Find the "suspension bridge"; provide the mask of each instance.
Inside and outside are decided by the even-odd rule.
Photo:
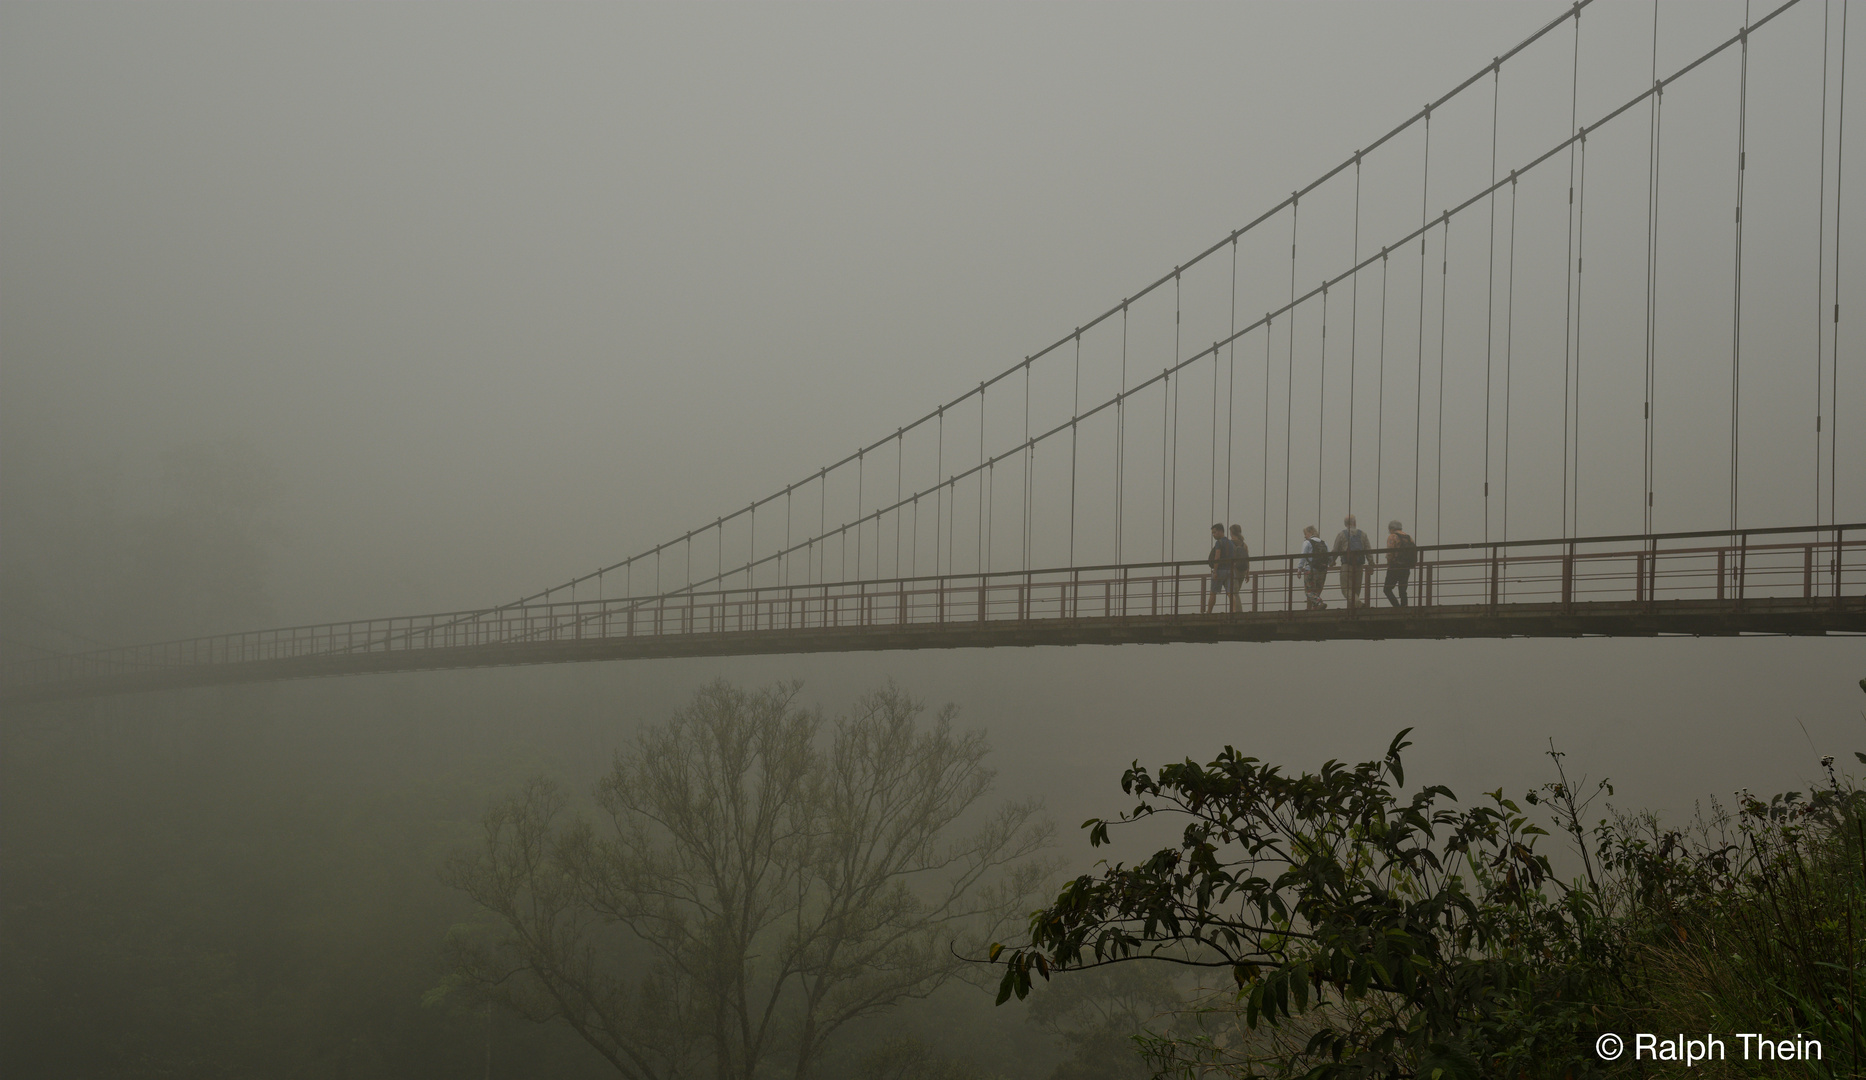
[[[11,703],[309,676],[611,659],[954,647],[1341,639],[1866,633],[1866,431],[1842,422],[1841,391],[1864,373],[1840,318],[1855,290],[1847,187],[1847,0],[1790,0],[1733,14],[1582,0],[1273,206],[1036,352],[833,463],[650,549],[511,602],[474,610],[318,624],[35,656],[0,670],[0,700]],[[1302,595],[1301,527],[1316,524],[1325,538],[1356,507],[1376,544],[1394,518],[1419,538],[1408,607],[1382,603],[1380,550],[1363,576],[1330,584],[1334,607],[1313,611]],[[1207,613],[1206,528],[1241,521],[1252,557],[1233,611],[1224,597]]]

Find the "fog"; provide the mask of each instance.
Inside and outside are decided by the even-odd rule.
[[[0,581],[9,646],[68,650],[270,625],[486,607],[618,562],[803,480],[1061,339],[1272,207],[1563,12],[1567,4],[759,6],[9,5],[0,9]],[[1865,749],[1859,640],[1762,637],[1107,646],[627,662],[308,681],[24,708],[4,720],[8,954],[29,978],[6,1011],[15,1061],[53,1062],[19,1018],[50,1016],[45,966],[82,953],[78,937],[129,920],[158,940],[217,940],[171,921],[190,904],[95,868],[142,844],[176,852],[169,873],[296,842],[336,803],[395,808],[319,826],[372,849],[216,897],[231,911],[285,910],[306,921],[259,935],[279,949],[325,940],[311,913],[264,890],[386,866],[332,907],[427,971],[459,909],[433,870],[491,796],[541,769],[585,790],[614,750],[718,676],[751,686],[794,677],[831,712],[887,679],[989,731],[1000,794],[1043,797],[1071,873],[1093,862],[1075,823],[1123,809],[1122,769],[1239,748],[1295,768],[1378,756],[1397,729],[1414,728],[1409,774],[1468,795],[1543,783],[1551,738],[1572,771],[1613,779],[1616,803],[1685,817],[1704,799],[1807,786],[1823,757]],[[1358,508],[1363,526],[1402,515],[1427,543],[1506,535],[1476,484],[1502,469],[1483,381],[1484,339],[1448,340],[1453,374],[1418,476],[1409,429],[1385,432],[1381,504],[1370,497],[1368,410],[1410,429],[1414,388],[1280,366],[1324,325],[1312,305],[1225,354],[1248,440],[1219,464],[1218,366],[1187,369],[1183,503],[1162,526],[1160,393],[1134,403],[1151,424],[1122,468],[1155,509],[1121,533],[1129,558],[1199,558],[1214,506],[1267,554],[1290,550],[1300,525]],[[1647,131],[1644,105],[1595,139],[1587,255],[1608,267],[1587,300],[1602,345],[1574,467],[1582,495],[1564,495],[1560,263],[1564,161],[1523,182],[1513,537],[1641,531],[1640,342]],[[1849,302],[1866,275],[1849,231],[1838,263],[1817,263],[1817,170],[1752,166],[1741,525],[1862,520],[1866,424],[1841,391],[1839,442],[1813,436],[1817,265]],[[1733,173],[1728,53],[1667,97],[1668,307],[1655,529],[1726,525],[1730,261],[1726,230]],[[1303,204],[1300,268],[1285,260],[1286,216],[1242,240],[1241,278],[1218,256],[1136,305],[1126,347],[1145,377],[1229,334],[1251,320],[1420,225],[1419,146],[1369,156],[1358,250],[1340,185]],[[1486,218],[1393,254],[1389,364],[1430,371],[1439,326],[1483,326]],[[1809,1],[1755,36],[1749,120],[1752,159],[1807,163],[1818,150],[1820,7]],[[1062,353],[990,420],[954,419],[955,461],[902,450],[922,489],[1024,440],[1020,404],[1041,431],[1122,389],[1118,323],[1084,334],[1080,387],[1066,387]],[[1599,4],[1585,15],[1575,110],[1586,124],[1646,86],[1652,9]],[[1567,137],[1563,30],[1498,81],[1502,173]],[[1434,120],[1431,217],[1489,183],[1490,93],[1476,91]],[[1656,68],[1673,71],[1741,27],[1743,4],[1663,7]],[[1110,450],[1084,430],[1083,559],[1113,546]],[[1060,1051],[1022,1024],[980,1009],[981,1021],[1022,1069],[1048,1071]],[[901,557],[889,534],[873,555],[888,574],[972,569],[986,545]],[[1061,497],[1038,510],[1033,566],[1063,562]],[[1372,277],[1351,316],[1330,310],[1328,348],[1373,331]],[[1301,413],[1325,389],[1335,403],[1322,425],[1250,426],[1272,402]],[[165,979],[127,961],[85,958],[86,979]],[[1421,288],[1425,258],[1480,277]],[[1817,454],[1840,465],[1832,503],[1815,493]],[[1863,375],[1857,341],[1841,340],[1842,384]],[[1058,458],[1039,457],[1035,482],[1067,485]],[[991,523],[997,569],[1020,537]],[[273,972],[223,941],[200,950]],[[731,539],[720,561],[771,554]],[[1863,165],[1855,135],[1829,161]],[[557,1043],[533,1064],[582,1059]],[[1840,220],[1866,221],[1850,191]]]

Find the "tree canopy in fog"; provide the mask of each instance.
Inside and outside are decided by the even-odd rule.
[[[645,732],[595,787],[595,814],[581,813],[558,784],[537,778],[488,810],[480,843],[450,860],[445,877],[496,918],[489,932],[457,934],[455,983],[503,1003],[533,1020],[566,1022],[625,1077],[659,1080],[702,1074],[746,1078],[771,1069],[807,1076],[845,1024],[931,992],[965,973],[984,943],[1022,913],[1050,868],[1039,855],[1052,836],[1034,800],[984,806],[993,777],[982,732],[954,733],[950,705],[922,726],[923,706],[892,685],[869,694],[835,722],[796,704],[797,683],[750,691],[716,680],[666,724]]]

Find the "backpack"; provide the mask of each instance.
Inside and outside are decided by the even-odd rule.
[[[1241,576],[1249,572],[1250,555],[1247,543],[1233,538],[1232,543],[1234,552],[1233,571],[1235,576]]]
[[[1395,569],[1411,569],[1416,565],[1417,559],[1415,542],[1408,534],[1401,532],[1396,534],[1393,552],[1388,563]]]
[[[1364,558],[1363,554],[1367,547],[1365,533],[1356,528],[1347,531],[1346,538],[1346,545],[1347,553],[1343,561],[1348,566],[1357,567],[1363,564]]]
[[[1311,572],[1324,572],[1330,567],[1331,557],[1327,543],[1319,537],[1305,539],[1305,551],[1308,556]]]

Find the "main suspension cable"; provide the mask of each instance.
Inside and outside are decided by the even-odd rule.
[[[1711,60],[1733,45],[1741,44],[1746,34],[1740,33],[1712,47],[1653,86],[1607,112],[1588,128],[1590,132],[1614,120],[1647,98]],[[1394,243],[1383,248],[1381,256],[1373,256],[1325,281],[1330,288],[1372,264],[1373,258],[1384,258],[1395,247],[1401,247],[1415,240],[1421,240],[1434,223],[1429,221],[1408,235],[1397,238]],[[1521,175],[1547,163],[1563,150],[1572,148],[1579,139],[1578,135],[1571,135],[1526,162],[1517,169],[1512,170],[1508,181],[1513,187],[1513,205],[1515,186]],[[1318,296],[1322,290],[1319,286],[1307,293],[1295,297],[1281,309],[1268,312],[1262,320],[1239,329],[1234,337],[1226,342],[1215,343],[1214,348],[1221,347],[1229,341],[1262,327],[1267,331],[1276,316],[1291,314],[1296,306]],[[1166,379],[1174,370],[1169,368],[1160,374],[1124,391],[1075,418],[1076,422],[1088,418],[1105,408],[1115,408],[1119,411],[1126,398],[1149,388],[1154,381]],[[1498,184],[1484,187],[1444,213],[1447,218],[1455,216],[1469,209],[1490,195]],[[943,484],[951,486],[977,473],[984,473],[998,458],[989,458],[979,464],[947,479]],[[1751,33],[1772,21],[1780,14],[1796,4],[1799,0],[1788,0],[1746,28]],[[826,498],[826,473],[830,470],[826,467],[818,473],[819,490],[824,496],[819,505],[820,518],[824,513]],[[828,530],[822,529],[821,534],[802,542],[798,547],[812,548],[827,539]],[[661,546],[662,550],[674,543],[680,543],[690,551],[692,539],[701,529]],[[1065,421],[1049,431],[1035,437],[1034,442],[1058,433],[1070,425],[1071,421]],[[503,608],[491,608],[463,614],[462,619],[469,619],[495,612]],[[1206,354],[1202,351],[1195,356],[1182,359],[1180,367],[1204,360]],[[762,562],[782,558],[790,553],[778,552],[756,561]],[[689,568],[687,591],[705,582],[694,582]],[[896,507],[880,508],[871,516],[894,511]],[[1513,267],[1514,205],[1512,211],[1512,273]],[[1271,350],[1269,335],[1266,331],[1266,350]],[[837,530],[839,534],[845,532],[850,526],[846,525]],[[703,528],[711,529],[719,525],[717,521]],[[1510,304],[1513,309],[1513,287]],[[1506,428],[1506,450],[1509,442]],[[1267,497],[1267,484],[1262,492]],[[1844,47],[1843,43],[1843,78],[1844,74]],[[1268,364],[1266,364],[1266,379],[1268,379]],[[981,430],[983,408],[981,404]],[[687,558],[691,566],[691,554]],[[643,555],[656,553],[652,550]]]
[[[778,492],[754,502],[746,508],[686,534],[567,582],[486,610],[495,611],[549,598],[557,590],[570,588],[600,574],[627,566],[636,560],[659,554],[676,543],[689,543],[693,534],[707,529],[722,528],[739,514],[789,493],[797,484],[791,484]],[[1300,195],[1315,190],[1358,162],[1360,154],[1378,149],[1425,118],[1423,111],[1409,117],[1351,157],[1320,175],[1295,194]],[[1580,0],[1569,10],[1561,13],[1520,41],[1503,55],[1504,60],[1512,59],[1571,18],[1575,18],[1593,0]],[[1286,199],[1176,268],[1176,272],[1198,264],[1225,245],[1274,217],[1290,202]],[[985,388],[1010,375],[1020,365],[1013,365],[981,384],[977,391],[968,390],[957,399],[917,419],[898,431],[911,431],[926,423],[936,422],[945,408],[958,405],[975,392],[982,393]],[[1091,329],[1112,318],[1118,309],[1124,314],[1129,304],[1161,287],[1171,275],[1167,274],[1082,326],[1079,330]],[[1476,72],[1442,95],[1430,106],[1435,108],[1451,101],[1475,84],[1489,68]],[[1041,358],[1061,347],[1073,334],[1062,338],[1034,354],[1032,358]],[[834,471],[854,461],[857,455],[852,453],[832,465],[824,467],[820,472]],[[874,450],[890,436],[885,436],[863,450]],[[462,618],[478,617],[476,613]],[[696,584],[689,580],[687,588]]]

